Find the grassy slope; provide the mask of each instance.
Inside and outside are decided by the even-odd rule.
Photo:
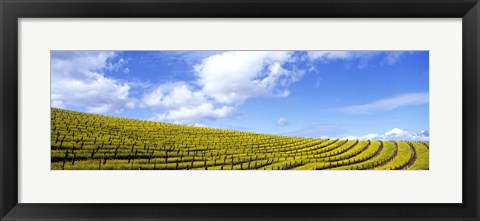
[[[389,159],[393,165],[392,152],[393,145],[389,142],[386,149],[381,141],[354,141],[289,137],[246,132],[170,124],[104,116],[63,110],[52,108],[51,123],[51,169],[84,169],[88,170],[109,169],[205,169],[224,170],[255,169],[268,170],[291,169],[371,169]],[[428,169],[428,151],[423,144],[412,142],[415,147],[421,147],[421,153],[417,154],[420,163],[414,162],[411,169]],[[402,164],[411,157],[406,149],[406,155],[397,155]],[[392,168],[390,165],[381,169]]]

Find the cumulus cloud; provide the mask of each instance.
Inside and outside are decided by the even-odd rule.
[[[120,113],[126,108],[133,108],[135,105],[135,101],[129,98],[129,94],[130,86],[126,83],[121,83],[112,78],[106,77],[102,71],[116,65],[109,66],[108,59],[115,56],[115,52],[101,51],[53,51],[51,55],[51,106],[61,108],[70,105],[82,107],[88,112],[95,113],[106,113],[111,112]]]
[[[305,71],[291,67],[287,70],[284,65],[295,60],[293,52],[279,51],[233,51],[227,52],[215,53],[203,59],[194,66],[195,79],[191,82],[173,82],[160,85],[144,95],[140,103],[140,107],[162,108],[164,112],[156,115],[150,119],[158,121],[190,124],[196,121],[204,121],[231,117],[235,113],[235,109],[251,97],[285,97],[289,95],[288,85],[301,79]]]
[[[154,90],[149,93],[144,94],[140,106],[143,107],[162,108],[164,113],[157,114],[150,118],[150,120],[173,123],[195,125],[194,121],[199,121],[212,120],[230,117],[234,110],[233,106],[219,105],[214,105],[212,101],[205,96],[202,91],[197,90],[195,91],[192,86],[184,82],[177,82],[173,83],[168,83],[157,86]]]
[[[389,131],[388,131],[383,134],[370,134],[358,137],[354,136],[348,136],[341,139],[350,139],[371,140],[380,140],[401,141],[429,141],[429,130],[417,131],[410,131],[397,128],[395,128]]]
[[[206,58],[199,64],[195,65],[195,71],[198,78],[197,83],[202,89],[203,93],[217,102],[228,104],[240,104],[250,97],[267,96],[288,96],[289,92],[287,86],[292,83],[299,80],[303,75],[304,71],[294,71],[284,69],[283,64],[292,59],[293,52],[283,51],[232,51],[214,55]]]
[[[282,117],[280,117],[277,122],[277,125],[280,126],[284,126],[288,125],[288,120],[286,118]]]
[[[206,102],[207,100],[201,91],[193,91],[191,87],[184,82],[177,82],[173,83],[168,83],[157,86],[154,90],[144,95],[141,101],[141,105],[147,107],[160,107],[168,109],[175,109],[181,107],[194,107],[202,104]]]
[[[409,93],[375,101],[369,103],[338,108],[338,110],[345,113],[356,114],[362,114],[375,112],[379,111],[383,111],[392,110],[404,106],[421,105],[425,104],[429,102],[429,94],[425,92],[420,93]]]

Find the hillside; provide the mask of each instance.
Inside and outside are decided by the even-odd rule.
[[[427,170],[429,166],[429,147],[427,142],[403,142],[323,139],[303,138],[262,134],[256,133],[178,125],[89,114],[52,108],[51,113],[51,170],[139,170],[173,170],[188,169],[211,170],[283,170],[288,169],[309,170],[328,169],[351,170],[371,169],[386,170],[396,169]]]

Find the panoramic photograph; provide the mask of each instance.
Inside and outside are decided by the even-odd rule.
[[[54,50],[50,52],[51,88],[51,170],[429,170],[429,51],[184,51],[116,51]]]

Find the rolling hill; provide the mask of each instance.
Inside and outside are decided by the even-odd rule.
[[[428,142],[320,139],[282,136],[209,128],[162,123],[90,114],[51,108],[51,170],[58,170],[288,170],[320,170],[324,169],[345,170],[429,170],[429,146]]]

